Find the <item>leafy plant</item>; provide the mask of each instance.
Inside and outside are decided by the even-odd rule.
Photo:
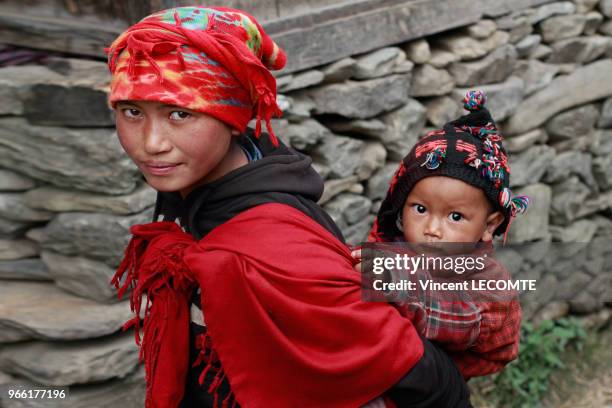
[[[569,318],[561,318],[563,319],[542,321],[538,327],[525,321],[521,328],[521,339],[519,355],[518,359],[509,364],[502,372],[489,379],[475,379],[476,387],[486,388],[486,399],[497,407],[528,408],[540,406],[540,401],[548,390],[550,375],[556,370],[565,368],[562,358],[563,354],[570,345],[581,351],[587,334],[577,319]]]

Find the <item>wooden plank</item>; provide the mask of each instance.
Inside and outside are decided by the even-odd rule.
[[[497,15],[546,3],[552,0],[368,0],[353,1],[345,0],[262,0],[258,1],[240,0],[226,0],[221,2],[224,6],[245,9],[257,17],[271,35],[288,53],[288,65],[283,72],[293,72],[332,62],[344,57],[370,51],[382,47],[437,33],[473,23],[479,20],[484,15]],[[39,16],[35,17],[24,13],[11,13],[0,7],[0,43],[4,43],[104,58],[103,49],[110,44],[125,27],[125,23],[117,20],[103,24],[93,24],[86,19]],[[139,8],[133,10],[123,9],[124,19],[138,19],[146,10]],[[149,0],[149,6],[171,6],[178,0]],[[306,9],[297,4],[307,4],[313,8],[310,12],[299,14]],[[201,3],[205,0],[189,0],[190,4]]]
[[[398,0],[383,0],[358,2],[348,5],[342,5],[332,9],[323,9],[310,14],[268,23],[266,28],[280,45],[288,52],[288,65],[285,72],[291,72],[331,62],[352,55],[362,53],[385,46],[398,43],[473,23],[480,19],[482,10],[478,1],[470,0],[437,0],[433,1],[423,0],[402,1]]]

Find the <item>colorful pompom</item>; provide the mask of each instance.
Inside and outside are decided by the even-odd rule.
[[[464,99],[464,108],[471,112],[480,110],[486,103],[487,99],[485,93],[479,90],[473,91],[468,91]]]
[[[500,205],[504,208],[509,208],[511,217],[515,217],[516,215],[525,213],[531,201],[530,197],[522,195],[514,196],[509,188],[505,188],[500,192],[499,199]]]

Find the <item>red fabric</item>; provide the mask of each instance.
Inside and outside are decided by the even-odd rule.
[[[202,290],[201,302],[213,350],[209,355],[219,359],[238,403],[244,407],[335,407],[357,407],[382,394],[403,377],[422,355],[424,347],[410,322],[388,303],[361,301],[360,277],[352,272],[353,261],[348,248],[317,223],[299,211],[283,204],[265,204],[244,212],[213,230],[201,241],[180,249],[185,267],[169,267],[186,275],[173,282],[177,274],[156,272],[153,286],[149,277],[141,286],[141,278],[153,275],[139,265],[150,265],[150,257],[162,260],[152,252],[131,250],[126,253],[127,264],[135,265],[136,287],[135,296],[144,291],[142,285],[156,288],[153,304],[158,293],[168,291],[172,311],[183,310],[183,283],[195,282]],[[167,382],[162,388],[178,387],[174,395],[182,394],[188,348],[163,346],[175,343],[189,328],[181,312],[179,322],[166,322],[167,327],[155,333],[146,329],[161,317],[153,309],[145,316],[143,348],[160,343],[158,363],[163,361],[169,371],[160,372],[159,367],[152,367],[149,382]],[[169,238],[159,238],[164,244],[174,241],[179,245],[189,239],[175,227],[170,233],[157,222],[140,228]],[[172,407],[178,405],[178,398],[160,400],[152,387],[146,407]],[[177,252],[170,246],[163,251]],[[149,242],[159,247],[155,238]],[[119,269],[116,281],[122,276]],[[162,271],[163,263],[156,263]]]
[[[121,100],[138,100],[163,102],[205,113],[222,121],[233,128],[243,132],[251,118],[257,118],[256,136],[261,133],[261,119],[266,122],[273,143],[277,143],[269,121],[274,116],[280,116],[281,112],[276,103],[276,80],[268,69],[281,69],[286,63],[285,53],[271,39],[253,17],[243,11],[226,8],[199,7],[194,6],[165,10],[151,15],[131,27],[118,37],[108,49],[109,67],[113,75],[109,100],[112,105]]]

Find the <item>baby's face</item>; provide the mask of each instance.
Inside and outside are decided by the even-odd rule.
[[[158,102],[132,101],[118,101],[116,108],[116,122],[119,139],[124,149],[142,172],[148,183],[158,191],[179,191],[185,194],[199,184],[213,180],[229,157],[228,153],[233,132],[222,122],[208,115],[183,108]]]
[[[408,196],[403,208],[402,219],[405,241],[409,243],[459,242],[470,243],[482,241],[486,242],[492,240],[495,229],[503,222],[504,218],[501,212],[492,212],[491,205],[482,190],[460,180],[441,176],[432,176],[423,179],[416,183]]]

